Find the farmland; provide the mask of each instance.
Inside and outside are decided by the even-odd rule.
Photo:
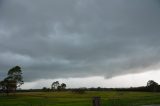
[[[0,94],[0,106],[92,106],[92,97],[99,96],[97,97],[101,97],[101,102],[102,106],[139,106],[149,104],[160,104],[160,93],[146,92],[129,92],[111,91],[88,91],[83,94],[74,93],[69,91],[65,91],[67,92],[26,92],[22,93],[10,94],[9,96],[3,95],[5,94]]]

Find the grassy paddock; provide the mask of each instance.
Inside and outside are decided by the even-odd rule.
[[[96,96],[100,96],[101,98],[101,100],[102,106],[140,106],[146,104],[160,104],[160,93],[142,92],[128,92],[102,91],[89,91],[83,94],[78,94],[70,92],[36,92],[16,93],[15,95],[11,94],[8,96],[0,94],[0,106],[92,106],[92,97]]]

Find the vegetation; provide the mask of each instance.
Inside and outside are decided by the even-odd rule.
[[[93,97],[100,97],[101,99],[101,106],[139,106],[149,104],[160,104],[160,85],[156,82],[152,80],[148,81],[146,86],[130,88],[100,88],[102,87],[94,88],[84,88],[70,89],[66,89],[67,84],[63,83],[59,83],[59,81],[56,81],[51,84],[51,88],[43,87],[42,89],[22,90],[15,90],[19,87],[24,83],[21,68],[22,67],[16,66],[9,70],[7,76],[4,80],[0,81],[0,106],[92,106],[92,102]],[[16,95],[14,92],[16,92],[17,91]],[[7,93],[7,95],[4,94]]]
[[[65,90],[67,85],[64,83],[60,84],[59,81],[54,81],[56,82],[53,82],[51,86],[51,90],[57,91],[56,90],[60,91]]]
[[[0,96],[0,106],[92,106],[92,98],[95,96],[101,97],[101,102],[102,106],[139,106],[147,104],[160,104],[160,93],[148,92],[129,92],[111,91],[88,91],[83,94],[79,94],[70,92],[71,91],[68,91],[64,92],[32,92],[16,93],[15,95],[11,95],[11,93],[9,96],[3,95]]]
[[[87,89],[85,88],[79,88],[77,89],[72,89],[72,91],[73,93],[84,94]]]
[[[24,83],[23,80],[21,68],[22,67],[16,66],[12,68],[8,71],[7,77],[3,79],[5,80],[1,81],[0,80],[0,85],[1,91],[7,93],[8,96],[8,93],[13,92],[15,92],[17,88],[18,87],[19,87]]]
[[[145,87],[149,89],[148,90],[153,92],[160,91],[160,87],[157,82],[153,81],[154,80],[149,80],[147,83],[147,87]]]

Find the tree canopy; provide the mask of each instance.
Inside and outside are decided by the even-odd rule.
[[[6,78],[0,82],[0,86],[1,90],[7,93],[8,94],[10,92],[15,92],[17,88],[18,87],[19,87],[24,83],[22,73],[21,67],[17,66],[14,67],[10,69],[9,70]]]
[[[151,91],[156,91],[160,88],[159,87],[158,83],[152,80],[150,80],[147,82],[147,86],[150,90]]]
[[[66,86],[66,84],[64,83],[60,84],[59,81],[56,81],[52,83],[51,88],[53,90],[60,90],[58,91],[62,90],[65,90]]]
[[[21,67],[17,66],[16,66],[12,68],[8,71],[8,77],[5,79],[10,80],[12,80],[16,82],[16,87],[20,87],[23,83],[23,79]]]

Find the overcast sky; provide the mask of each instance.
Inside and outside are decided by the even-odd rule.
[[[108,86],[113,87],[117,87],[116,84],[120,79],[123,83],[123,78],[131,82],[134,81],[133,87],[147,82],[145,80],[157,78],[156,77],[160,75],[159,69],[160,69],[160,0],[0,0],[0,79],[4,78],[8,70],[14,66],[18,65],[22,67],[23,74],[26,85],[24,83],[24,88],[35,88],[35,84],[40,84],[44,82],[51,82],[55,80],[60,80],[69,83],[69,87],[80,87],[73,84],[81,81],[88,80],[87,84],[82,84],[82,86],[94,86],[91,84],[95,83],[100,86],[104,83]],[[118,86],[133,86],[126,82],[126,85],[121,84]],[[136,78],[131,81],[129,80],[130,76]],[[106,84],[109,81],[114,83],[109,85]],[[156,74],[152,74],[147,77],[148,73],[158,73]],[[141,83],[134,83],[141,80]],[[160,78],[155,80],[160,82]],[[112,79],[116,78],[116,80]]]

